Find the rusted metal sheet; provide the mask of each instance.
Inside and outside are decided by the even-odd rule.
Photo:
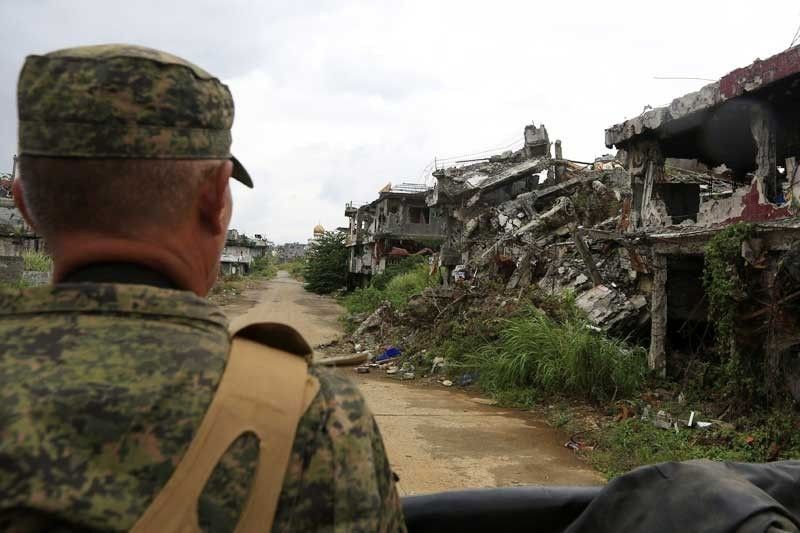
[[[775,55],[765,60],[757,60],[749,66],[737,69],[720,79],[720,92],[723,99],[729,99],[758,89],[792,75],[800,73],[800,45]]]

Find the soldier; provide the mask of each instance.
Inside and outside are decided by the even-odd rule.
[[[171,54],[135,46],[103,45],[64,50],[25,59],[18,86],[20,176],[14,183],[14,199],[27,221],[45,238],[54,260],[54,285],[0,294],[0,527],[3,531],[168,530],[263,531],[405,531],[396,488],[376,423],[355,386],[337,375],[306,366],[307,344],[291,328],[274,325],[252,326],[232,338],[222,312],[203,298],[214,284],[232,210],[229,177],[253,187],[245,168],[230,154],[233,102],[227,87],[204,70]]]

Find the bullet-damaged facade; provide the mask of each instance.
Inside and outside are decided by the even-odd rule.
[[[701,323],[708,321],[708,299],[703,286],[703,255],[710,240],[727,226],[739,222],[751,223],[756,236],[743,242],[742,255],[752,272],[749,282],[757,293],[759,302],[743,302],[750,320],[738,316],[734,343],[758,357],[774,358],[773,372],[787,375],[787,381],[798,381],[786,367],[800,344],[800,324],[792,316],[797,315],[784,302],[787,293],[800,288],[787,270],[797,259],[796,243],[800,237],[800,174],[798,167],[800,148],[800,47],[795,47],[767,59],[736,70],[696,92],[674,99],[669,106],[654,109],[605,130],[606,145],[621,150],[629,174],[632,199],[620,234],[607,237],[646,244],[652,287],[650,297],[651,332],[650,367],[664,373],[677,328],[688,322]],[[675,181],[669,177],[678,162],[702,168],[695,185]]]
[[[380,190],[378,198],[371,203],[356,207],[351,203],[346,205],[344,214],[349,220],[346,244],[349,250],[349,286],[354,287],[363,285],[374,275],[382,273],[387,265],[410,255],[432,253],[438,248],[445,236],[445,221],[439,209],[427,205],[426,196],[430,189],[423,184],[405,184],[389,185]]]

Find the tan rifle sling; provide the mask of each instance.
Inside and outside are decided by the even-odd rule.
[[[267,532],[271,530],[298,423],[319,390],[319,381],[308,374],[306,359],[241,337],[235,337],[226,367],[215,395],[192,442],[169,480],[131,530],[138,533],[162,532],[170,533],[199,531],[197,506],[199,498],[213,470],[232,443],[244,433],[254,433],[260,440],[259,460],[246,503],[236,527],[236,533]]]

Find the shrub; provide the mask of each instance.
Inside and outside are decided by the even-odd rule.
[[[584,319],[571,316],[562,323],[556,321],[537,308],[530,307],[518,316],[504,321],[497,343],[485,346],[467,362],[480,372],[482,382],[489,390],[498,391],[528,387],[534,387],[546,394],[556,393],[578,395],[597,400],[634,393],[643,384],[646,373],[646,357],[643,349],[629,347],[624,341],[613,339],[592,329]]]
[[[428,271],[428,265],[424,263],[418,264],[411,270],[403,274],[398,275],[392,278],[386,286],[385,293],[385,299],[389,301],[397,309],[404,309],[407,305],[409,298],[414,295],[419,294],[427,287],[432,286],[432,281]]]
[[[734,327],[734,321],[737,309],[737,300],[744,291],[744,284],[740,272],[743,267],[744,262],[741,256],[741,246],[743,241],[753,237],[755,233],[753,225],[744,223],[737,223],[727,227],[714,236],[705,247],[704,264],[704,286],[709,298],[709,316],[714,323],[719,344],[724,352],[729,346],[732,339]]]
[[[345,245],[345,233],[338,232],[326,232],[310,245],[307,251],[303,276],[306,282],[305,286],[307,290],[320,294],[328,294],[346,286],[347,274],[348,251]]]
[[[385,299],[384,292],[374,287],[371,286],[363,288],[359,288],[342,298],[342,304],[350,315],[355,314],[364,313],[369,314],[379,307]]]
[[[24,269],[28,271],[49,272],[53,269],[53,262],[51,257],[41,252],[26,252],[22,255],[24,262]]]
[[[428,273],[427,261],[412,261],[405,263],[408,258],[400,262],[408,266],[403,267],[404,273],[396,274],[387,280],[383,287],[376,286],[374,283],[364,288],[359,288],[342,298],[342,304],[350,314],[364,313],[368,314],[373,312],[385,301],[389,301],[395,309],[403,310],[407,305],[409,298],[420,293],[427,287],[432,285],[432,280]]]
[[[397,262],[387,265],[383,273],[375,275],[372,279],[370,285],[383,291],[389,283],[395,277],[412,271],[421,264],[427,264],[427,259],[423,256],[410,256],[402,259]]]
[[[305,269],[305,259],[295,259],[295,260],[283,263],[279,265],[279,269],[285,270],[295,279],[302,281],[303,279],[303,273]]]
[[[265,256],[256,259],[252,262],[250,272],[249,274],[254,277],[265,279],[272,279],[277,273],[277,267],[272,257],[270,256]]]

